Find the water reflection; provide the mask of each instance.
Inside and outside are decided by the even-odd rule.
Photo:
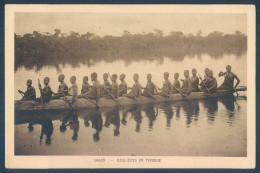
[[[171,120],[174,114],[170,103],[169,102],[165,102],[167,103],[162,104],[161,108],[166,117],[166,127],[171,127]]]
[[[187,126],[188,128],[190,124],[191,124],[193,120],[196,121],[198,120],[199,112],[200,108],[199,107],[199,101],[197,100],[188,100],[182,104],[183,108],[184,114],[185,115],[187,120],[186,121]]]
[[[38,123],[42,126],[40,138],[40,144],[42,144],[43,137],[46,136],[45,143],[46,145],[50,145],[51,143],[51,136],[53,132],[53,124],[51,120],[49,119],[44,119]]]
[[[91,122],[93,130],[94,128],[95,130],[95,132],[93,134],[93,141],[97,142],[98,141],[100,140],[100,133],[102,129],[103,124],[103,120],[101,115],[101,111],[100,113],[99,109],[93,109],[89,110],[83,113],[84,119],[84,123],[86,127],[89,127],[89,122]]]
[[[52,144],[52,136],[54,129],[53,121],[60,120],[59,129],[57,130],[61,133],[67,132],[68,128],[73,132],[71,138],[72,141],[77,141],[79,136],[80,126],[80,121],[83,121],[85,128],[80,130],[84,130],[91,127],[94,129],[93,138],[94,143],[101,141],[100,134],[104,126],[110,132],[111,136],[119,137],[121,133],[120,128],[121,125],[126,126],[131,126],[133,123],[127,124],[131,121],[134,121],[134,126],[129,129],[134,128],[136,133],[141,133],[144,126],[148,126],[148,131],[154,131],[154,124],[162,120],[162,116],[166,118],[166,123],[164,126],[168,129],[172,129],[172,121],[178,121],[182,119],[188,129],[193,123],[198,121],[200,116],[204,117],[205,113],[209,124],[213,124],[217,116],[224,116],[223,121],[224,120],[231,125],[234,123],[235,119],[241,108],[235,97],[226,97],[224,98],[210,98],[202,100],[188,100],[184,102],[176,102],[172,103],[168,102],[157,104],[150,104],[139,106],[140,105],[126,106],[121,108],[117,107],[84,110],[80,111],[67,111],[45,112],[24,112],[16,113],[15,124],[23,124],[28,123],[26,127],[29,133],[35,133],[35,126],[41,126],[40,144],[44,143],[48,146]],[[223,105],[224,110],[219,110],[219,104]],[[176,119],[173,119],[175,113]]]
[[[73,136],[71,137],[73,141],[76,141],[78,139],[79,123],[77,113],[76,111],[70,111],[68,116],[67,116],[62,120],[62,124],[60,126],[60,132],[62,132],[62,133],[66,131],[67,130],[67,126],[71,127],[70,128],[73,132]]]
[[[120,133],[119,129],[120,127],[120,122],[119,109],[120,108],[116,107],[115,108],[105,113],[105,117],[106,119],[104,125],[104,126],[108,128],[110,124],[113,124],[115,128],[113,129],[114,133],[114,136],[118,136]]]
[[[240,106],[237,102],[237,98],[233,96],[229,96],[231,97],[227,97],[219,98],[219,101],[225,106],[226,110],[226,114],[228,117],[228,119],[227,124],[228,122],[231,126],[232,125],[235,119],[235,115],[239,113],[240,111]],[[236,106],[237,104],[237,110],[236,108],[235,104]]]
[[[203,102],[203,106],[204,106],[206,110],[207,108],[207,114],[208,120],[213,122],[215,118],[218,107],[217,98],[208,98],[204,101],[206,102]]]
[[[144,112],[146,116],[149,120],[149,122],[148,126],[150,130],[153,128],[154,120],[155,122],[157,115],[158,117],[158,105],[154,104],[148,104],[144,106],[143,109]]]

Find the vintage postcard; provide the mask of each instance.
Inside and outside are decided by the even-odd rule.
[[[6,111],[5,120],[6,168],[186,168],[255,168],[255,16],[255,7],[251,5],[5,5],[5,11],[5,80]]]

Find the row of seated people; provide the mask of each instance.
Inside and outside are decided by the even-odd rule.
[[[179,74],[177,73],[174,74],[174,78],[173,85],[169,79],[169,73],[167,72],[164,73],[164,82],[162,88],[157,87],[152,81],[152,75],[150,74],[147,75],[147,82],[146,87],[142,87],[139,82],[139,75],[134,73],[133,77],[134,83],[132,88],[128,87],[125,81],[125,74],[121,74],[119,78],[121,82],[118,86],[116,73],[110,76],[112,83],[108,82],[109,74],[105,73],[103,76],[104,82],[102,85],[98,82],[97,77],[97,73],[93,72],[91,75],[91,80],[93,83],[92,87],[88,82],[88,76],[83,77],[83,82],[80,95],[78,92],[78,86],[76,83],[76,77],[72,76],[70,79],[71,86],[70,89],[64,81],[65,77],[63,74],[59,75],[58,80],[60,83],[57,93],[54,93],[49,85],[50,77],[44,77],[44,86],[43,88],[39,82],[38,86],[41,93],[41,97],[37,98],[36,97],[35,89],[32,85],[32,80],[30,79],[27,80],[27,89],[25,92],[18,90],[23,96],[22,100],[34,100],[38,102],[47,102],[54,99],[59,99],[66,96],[73,96],[71,102],[73,103],[76,98],[84,98],[97,100],[101,97],[112,99],[116,99],[123,96],[129,98],[136,99],[142,96],[150,97],[154,97],[154,95],[159,95],[167,98],[171,94],[181,93],[183,96],[187,96],[193,92],[203,92],[206,94],[212,94],[217,92],[217,90],[225,90],[232,89],[237,87],[240,81],[238,77],[233,73],[231,71],[231,67],[229,64],[226,68],[226,72],[220,72],[218,77],[225,76],[223,84],[219,87],[217,87],[217,80],[213,75],[213,71],[206,68],[204,72],[205,72],[204,79],[197,75],[197,70],[192,68],[192,77],[189,77],[189,71],[187,70],[184,71],[184,75],[185,79],[181,80],[183,82],[181,86],[179,78]],[[237,81],[235,87],[233,87],[235,78]],[[130,90],[130,92],[126,91]]]

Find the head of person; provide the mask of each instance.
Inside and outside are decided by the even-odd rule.
[[[29,88],[32,84],[32,80],[30,79],[28,79],[26,83],[26,84]]]
[[[125,78],[125,74],[120,74],[120,78],[119,78],[122,82]]]
[[[91,81],[96,81],[97,79],[97,73],[95,72],[94,71],[91,75]]]
[[[133,79],[136,83],[138,81],[139,77],[139,75],[138,74],[134,74],[133,77]]]
[[[83,82],[85,85],[88,81],[88,76],[84,76],[83,78]]]
[[[99,133],[97,132],[93,134],[93,139],[96,143],[97,142],[100,140]]]
[[[49,77],[45,77],[44,80],[44,84],[47,85],[48,85],[50,80]]]
[[[177,80],[179,77],[179,73],[175,73],[174,75],[174,79]]]
[[[111,79],[114,83],[117,79],[117,74],[113,74],[111,77]]]
[[[118,129],[114,129],[114,136],[119,136],[120,133]]]
[[[65,78],[65,75],[61,74],[58,76],[58,82],[63,82]]]
[[[168,79],[169,75],[169,73],[167,72],[164,73],[164,78],[165,80]]]
[[[232,66],[228,65],[227,64],[226,69],[227,72],[231,72],[231,67]]]
[[[29,123],[29,126],[27,127],[29,131],[29,132],[33,132],[34,128],[32,123]]]
[[[62,123],[62,125],[60,125],[60,132],[62,132],[62,133],[66,131],[66,127],[65,123]]]
[[[89,119],[85,118],[84,119],[84,125],[87,127],[89,127],[90,123],[89,125]]]
[[[74,84],[76,81],[76,77],[74,76],[73,75],[70,79],[71,84]]]
[[[204,72],[206,76],[207,74],[208,76],[209,69],[210,68],[205,68]]]
[[[189,72],[190,71],[186,70],[185,69],[184,74],[185,77],[189,77]]]
[[[152,77],[152,75],[150,74],[147,75],[147,80],[150,81],[151,81]]]
[[[195,76],[196,76],[197,70],[196,69],[192,69],[192,75]]]
[[[73,142],[74,141],[77,141],[78,137],[77,134],[74,134],[72,137]]]
[[[209,70],[208,75],[210,77],[214,76],[213,75],[213,71],[211,70]]]
[[[106,73],[103,74],[103,79],[106,81],[108,78],[108,74]]]

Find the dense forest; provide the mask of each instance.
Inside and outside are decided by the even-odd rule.
[[[239,31],[235,31],[234,34],[225,34],[219,31],[215,31],[205,36],[202,35],[202,31],[198,31],[197,34],[189,34],[185,35],[181,32],[172,31],[168,35],[164,35],[162,31],[156,28],[153,33],[132,34],[128,31],[124,30],[122,36],[114,36],[108,35],[101,37],[89,32],[81,35],[77,32],[70,32],[70,34],[62,33],[60,29],[55,29],[54,34],[47,33],[42,33],[35,31],[31,33],[24,34],[23,36],[14,34],[15,44],[15,71],[18,67],[23,66],[29,69],[36,67],[39,71],[45,65],[58,67],[61,64],[70,64],[75,67],[80,63],[91,65],[101,60],[109,62],[119,59],[123,59],[127,62],[143,60],[148,60],[159,59],[164,57],[168,57],[176,61],[181,60],[187,55],[192,57],[206,52],[215,58],[221,57],[222,53],[242,55],[241,54],[247,51],[247,36]]]

